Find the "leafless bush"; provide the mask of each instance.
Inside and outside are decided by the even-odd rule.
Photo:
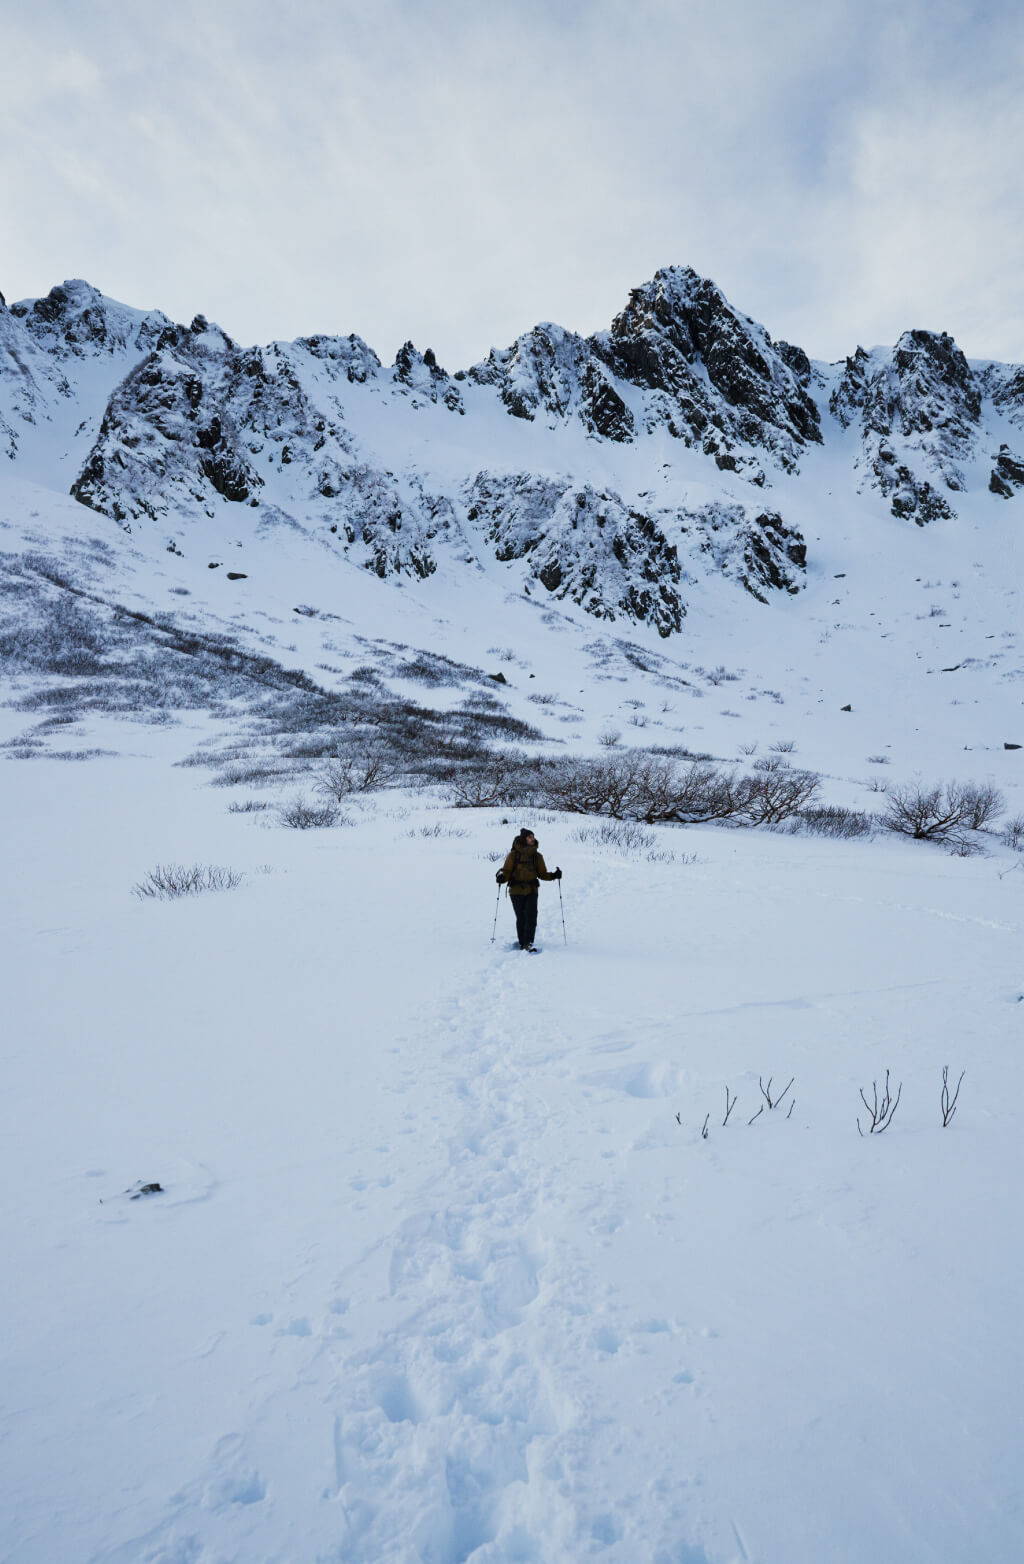
[[[208,891],[221,891],[237,887],[244,877],[241,873],[220,866],[199,864],[188,866],[170,864],[157,866],[133,887],[133,894],[141,899],[175,899],[181,897],[198,895]]]
[[[584,844],[613,847],[627,854],[648,853],[653,849],[657,840],[653,832],[635,821],[605,820],[596,825],[580,827],[571,834],[571,839]]]
[[[1001,833],[1001,839],[1006,846],[1015,851],[1024,850],[1024,816],[1016,816],[1007,822]]]
[[[340,809],[332,804],[317,804],[297,797],[279,809],[278,817],[282,825],[295,829],[310,829],[332,827],[344,821]]]
[[[989,856],[984,844],[968,835],[958,833],[948,838],[946,843],[950,855],[960,858],[971,858]]]
[[[786,769],[776,771],[760,771],[742,779],[739,789],[740,801],[739,813],[753,825],[778,824],[800,813],[814,800],[820,790],[821,778],[811,771]]]
[[[246,764],[231,764],[218,775],[211,779],[210,786],[217,787],[230,787],[244,785],[256,786],[276,782],[283,778],[293,775],[293,768],[283,765],[257,761]]]
[[[758,746],[756,742],[751,742],[739,745],[739,752],[745,756],[753,756],[756,752]]]
[[[538,775],[538,803],[572,813],[602,815],[649,824],[668,822],[698,823],[737,815],[743,803],[733,775],[698,761],[682,767],[676,761],[630,750],[612,759],[565,760],[547,767]]]
[[[622,737],[621,731],[610,727],[603,730],[598,736],[598,743],[605,748],[614,748],[620,746]]]
[[[868,791],[877,794],[884,794],[888,792],[889,788],[889,783],[883,778],[874,776],[867,779],[864,785]]]
[[[961,835],[964,830],[979,830],[995,818],[1004,808],[1003,796],[989,784],[947,782],[929,787],[919,784],[906,784],[890,789],[882,823],[887,829],[920,840],[946,842]]]
[[[991,783],[963,784],[964,825],[970,830],[979,831],[984,829],[1005,810],[1005,799],[1001,792]]]
[[[773,1077],[769,1077],[767,1084],[759,1075],[759,1087],[763,1100],[761,1106],[747,1123],[752,1124],[766,1110],[772,1112],[778,1109],[794,1084],[795,1077],[791,1077],[785,1088],[780,1092],[775,1092],[773,1086]],[[791,1099],[789,1109],[785,1116],[788,1120],[791,1116],[795,1106],[795,1100]]]
[[[769,747],[773,751],[780,754],[788,754],[796,751],[796,741],[792,739],[774,741]]]
[[[942,1088],[940,1101],[943,1127],[948,1127],[956,1113],[960,1087],[966,1071],[962,1070],[952,1095],[949,1089],[949,1068],[947,1064],[942,1071]]]
[[[402,765],[396,756],[383,745],[376,745],[366,750],[336,758],[321,769],[317,776],[316,789],[339,803],[352,794],[379,790],[394,782],[402,773]]]
[[[886,765],[891,764],[891,758],[883,754],[876,754],[866,757],[868,763],[876,765]]]
[[[884,1086],[880,1089],[878,1081],[872,1081],[872,1101],[868,1101],[864,1089],[860,1089],[860,1096],[867,1114],[866,1121],[869,1134],[880,1134],[890,1126],[901,1096],[902,1083],[898,1086],[895,1098],[891,1096],[889,1073],[888,1069],[885,1074]],[[857,1122],[858,1132],[863,1136],[864,1132],[858,1115]]]
[[[837,838],[853,838],[870,836],[874,831],[876,822],[873,816],[864,812],[833,805],[801,810],[797,818],[798,828],[811,834]]]
[[[436,839],[441,838],[465,838],[469,833],[462,829],[444,825],[440,821],[431,825],[423,825],[410,829],[403,834],[410,838]]]
[[[536,783],[536,768],[521,751],[500,751],[486,754],[478,765],[447,768],[442,779],[444,801],[451,806],[460,808],[513,807],[530,802]]]
[[[228,812],[232,813],[245,814],[267,811],[271,807],[268,801],[256,799],[248,799],[243,801],[232,801],[227,807]]]

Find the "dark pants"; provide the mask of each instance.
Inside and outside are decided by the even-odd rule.
[[[509,893],[515,914],[517,935],[521,947],[527,947],[534,943],[538,912],[538,890],[521,895]]]

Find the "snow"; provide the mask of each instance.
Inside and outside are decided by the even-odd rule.
[[[499,816],[385,794],[365,803],[351,829],[303,833],[259,827],[171,762],[186,741],[180,730],[135,729],[119,757],[73,768],[46,760],[5,767],[8,814],[26,825],[12,840],[4,942],[11,1037],[3,1206],[8,1279],[5,1560],[18,1561],[432,1560],[838,1561],[1014,1558],[1021,1547],[1019,1260],[1013,1241],[1021,1158],[1016,1096],[1022,886],[1006,860],[957,860],[905,842],[833,843],[711,828],[658,832],[677,860],[654,864],[574,842],[569,817],[533,820],[549,862],[564,866],[565,945],[554,885],[542,887],[541,958],[513,953],[507,905],[492,947],[493,857],[511,837]],[[225,862],[247,876],[238,891],[170,903],[138,903],[129,889],[156,861]],[[902,1105],[885,1137],[857,1136],[858,1089],[889,1069],[903,1085]],[[794,1116],[756,1119],[759,1075],[794,1081]],[[938,1101],[942,1064],[967,1071],[956,1120],[942,1130]],[[160,1181],[165,1193],[131,1201],[137,1182]],[[724,1086],[740,1099],[723,1130]],[[421,823],[464,834],[421,838]]]

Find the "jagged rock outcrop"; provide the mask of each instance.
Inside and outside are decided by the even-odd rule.
[[[654,393],[646,421],[662,422],[671,433],[715,457],[721,467],[750,469],[766,458],[787,471],[794,471],[805,446],[821,442],[820,414],[807,389],[811,376],[810,363],[800,349],[774,343],[765,329],[733,308],[715,284],[686,267],[661,269],[650,282],[632,292],[624,310],[614,319],[610,331],[594,337],[594,346],[619,377]]]
[[[964,465],[971,457],[977,440],[981,414],[981,388],[966,359],[949,334],[915,330],[904,333],[891,352],[870,354],[860,347],[846,362],[845,371],[830,400],[831,411],[844,427],[859,421],[862,436],[861,481],[875,487],[889,500],[892,514],[922,524],[954,513],[936,483],[955,493],[966,489]]]
[[[805,447],[821,441],[820,416],[809,389],[814,374],[806,354],[786,343],[774,344],[765,329],[733,309],[716,285],[687,268],[668,268],[633,293],[609,330],[585,339],[554,324],[544,323],[468,371],[470,381],[495,387],[508,410],[516,417],[553,423],[575,418],[593,435],[621,442],[660,429],[713,457],[721,469],[739,471],[763,484],[765,463],[793,472]]]
[[[651,624],[664,636],[679,629],[686,611],[678,590],[681,574],[678,553],[649,515],[627,506],[617,494],[561,478],[545,478],[532,474],[499,474],[480,472],[466,488],[467,520],[482,527],[499,561],[526,559],[530,575],[554,598],[570,600],[598,618],[613,620],[621,617]]]
[[[138,311],[107,298],[94,287],[81,279],[73,279],[54,287],[45,298],[22,301],[11,306],[11,313],[22,322],[26,330],[39,346],[59,359],[82,358],[99,353],[109,354],[142,353],[152,349],[163,331],[174,324],[161,311]]]
[[[1004,443],[1000,447],[995,459],[988,486],[990,491],[1005,498],[1012,498],[1019,489],[1024,488],[1024,460],[1013,453],[1008,445]]]
[[[592,343],[552,323],[544,323],[521,337],[508,349],[491,351],[487,360],[467,371],[467,378],[477,384],[495,387],[503,404],[513,416],[530,421],[540,418],[550,426],[577,417],[589,433],[615,441],[631,441],[636,433],[634,420],[608,369],[594,352]]]
[[[408,390],[415,405],[421,405],[423,401],[440,402],[450,410],[464,415],[463,399],[458,387],[444,369],[438,365],[433,351],[429,348],[421,355],[410,340],[398,351],[393,369],[394,382],[399,387]]]
[[[699,552],[710,559],[719,573],[735,581],[759,601],[766,604],[772,591],[798,592],[804,584],[806,561],[806,543],[801,533],[773,510],[758,511],[749,505],[712,503],[687,516],[683,528],[695,538]]]
[[[38,348],[19,320],[4,304],[0,302],[0,385],[4,393],[0,405],[0,454],[12,461],[17,458],[26,426],[33,426],[48,419],[50,406],[61,397],[71,396],[71,387],[50,356]]]

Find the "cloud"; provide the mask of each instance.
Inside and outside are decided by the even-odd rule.
[[[896,10],[878,0],[796,0],[770,7],[761,0],[448,0],[297,0],[288,8],[250,0],[182,1],[170,9],[152,0],[42,0],[8,26],[0,77],[0,136],[18,151],[0,169],[6,236],[1,283],[9,297],[40,292],[66,275],[83,275],[113,295],[184,318],[201,309],[243,340],[356,329],[386,355],[408,336],[459,366],[545,317],[585,331],[607,324],[631,288],[661,265],[686,262],[713,276],[739,306],[815,354],[832,357],[922,323],[953,330],[972,353],[1024,359],[1024,326],[1014,273],[1024,222],[1016,176],[1024,127],[1015,92],[1024,50],[1024,18],[1015,4],[907,0]]]

